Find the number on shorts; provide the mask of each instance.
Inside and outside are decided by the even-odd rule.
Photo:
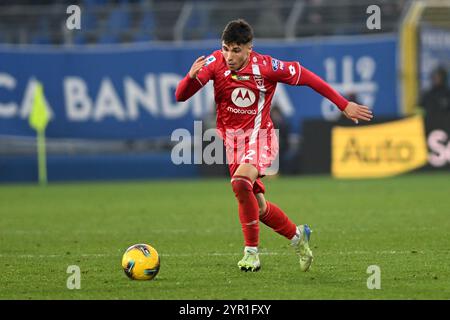
[[[247,161],[245,160],[253,161],[253,155],[255,155],[256,151],[254,150],[248,150],[242,159],[242,162]]]

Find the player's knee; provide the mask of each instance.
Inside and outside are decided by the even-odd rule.
[[[265,215],[267,210],[267,206],[259,206],[259,215],[260,217]]]
[[[252,181],[249,179],[245,177],[233,177],[231,181],[232,188],[234,193],[239,201],[244,200],[253,192],[253,188]]]
[[[260,217],[264,215],[265,214],[265,210],[263,208],[259,207],[259,215]]]

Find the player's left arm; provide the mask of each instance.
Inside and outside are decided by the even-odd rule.
[[[305,85],[310,87],[320,94],[328,99],[334,103],[343,113],[347,118],[353,121],[357,124],[359,120],[370,121],[373,117],[372,111],[365,105],[361,105],[351,101],[348,101],[326,82],[313,72],[302,66],[300,66],[301,74],[297,85]]]
[[[266,56],[266,59],[270,59],[270,67],[267,68],[269,77],[274,81],[281,82],[291,85],[304,85],[308,86],[335,104],[344,114],[348,118],[352,120],[356,123],[360,120],[370,121],[373,116],[371,110],[366,106],[358,104],[354,102],[350,102],[341,95],[326,82],[317,75],[303,66],[298,62],[292,62],[282,61]]]

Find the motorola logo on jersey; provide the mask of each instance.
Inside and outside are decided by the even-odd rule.
[[[251,109],[245,109],[233,108],[229,106],[227,109],[228,112],[231,112],[237,114],[242,114],[255,115],[257,114],[257,110]]]
[[[245,108],[250,106],[254,104],[255,100],[255,94],[250,90],[246,88],[240,87],[235,89],[234,89],[231,95],[232,102],[237,106],[240,107]]]

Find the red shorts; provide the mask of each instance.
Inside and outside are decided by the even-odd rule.
[[[278,140],[273,130],[267,135],[261,132],[256,139],[251,144],[251,139],[248,139],[241,143],[234,141],[232,145],[230,140],[225,143],[226,149],[227,159],[229,167],[230,175],[233,176],[241,164],[246,163],[252,164],[258,171],[259,176],[254,184],[253,190],[255,194],[260,193],[265,193],[265,188],[260,178],[266,176],[266,170],[270,168],[277,171],[278,167],[278,149],[279,151]]]

